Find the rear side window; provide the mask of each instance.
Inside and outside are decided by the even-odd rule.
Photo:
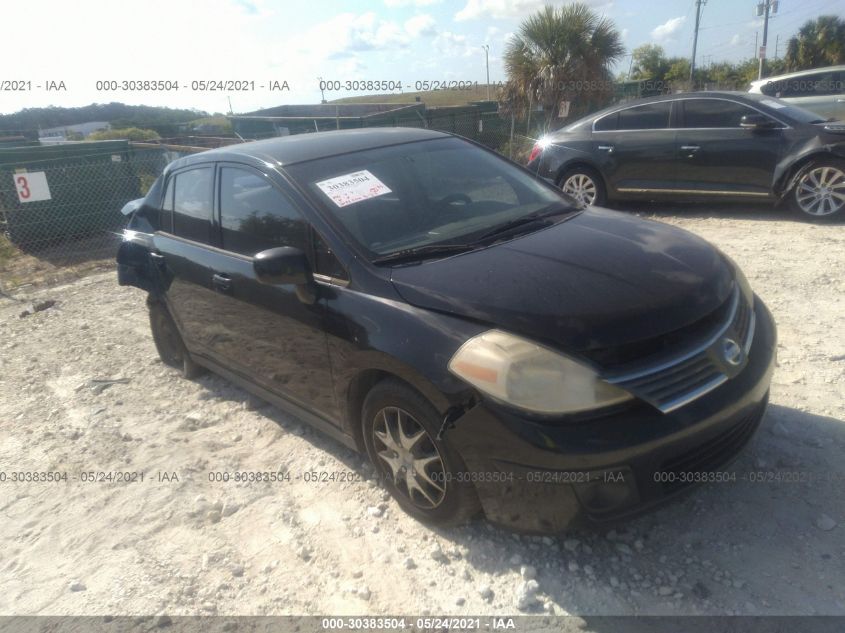
[[[264,176],[249,170],[224,166],[221,170],[220,191],[220,205],[223,249],[251,257],[261,251],[278,246],[291,246],[305,250],[307,243],[305,222],[293,203]]]
[[[650,103],[622,110],[618,114],[617,130],[633,130],[664,129],[669,126],[669,122],[671,106],[671,102]]]
[[[827,71],[783,80],[768,82],[760,89],[763,94],[780,98],[789,98],[836,95],[845,93],[842,78],[842,73],[834,71]]]
[[[618,111],[600,118],[596,121],[594,129],[597,131],[613,131],[617,129]]]
[[[159,229],[169,233],[173,232],[173,194],[175,178],[170,178],[167,183],[161,204],[161,210],[159,214]]]
[[[757,113],[753,109],[735,102],[715,99],[692,99],[683,101],[684,113],[684,128],[738,128],[743,116]]]
[[[183,238],[204,243],[211,243],[212,194],[213,168],[210,166],[177,173],[171,181],[173,186],[173,217],[174,233]]]

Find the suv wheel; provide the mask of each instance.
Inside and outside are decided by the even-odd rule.
[[[459,476],[467,471],[462,459],[445,441],[436,438],[439,426],[439,417],[433,406],[416,392],[398,381],[388,380],[376,385],[367,396],[363,406],[363,434],[368,455],[392,496],[407,513],[422,521],[441,526],[465,523],[479,512],[480,506],[473,485]]]
[[[164,304],[149,297],[148,304],[151,329],[154,342],[160,358],[165,365],[181,370],[185,378],[192,379],[204,373],[204,369],[193,361],[186,349],[176,325]]]
[[[792,200],[794,208],[810,219],[818,221],[840,218],[845,215],[845,168],[845,161],[830,159],[814,163],[801,175],[792,192]]]
[[[585,206],[603,206],[606,202],[606,191],[601,177],[596,171],[586,167],[575,167],[565,172],[559,182],[560,189],[565,193]]]

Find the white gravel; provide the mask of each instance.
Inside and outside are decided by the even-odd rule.
[[[687,208],[681,215],[662,210],[660,219],[689,229],[716,243],[742,266],[755,289],[771,308],[779,327],[778,363],[769,412],[757,436],[734,466],[737,482],[704,486],[676,503],[608,532],[573,532],[553,538],[512,535],[483,521],[457,529],[434,531],[408,517],[371,481],[372,471],[357,455],[213,375],[187,382],[158,361],[150,335],[141,291],[116,286],[114,274],[92,276],[70,285],[32,292],[24,301],[55,300],[55,306],[21,317],[24,304],[4,299],[0,305],[0,467],[8,479],[0,485],[0,614],[511,614],[542,611],[561,614],[845,614],[845,459],[845,226],[813,226],[777,213],[728,209],[706,214]],[[210,483],[208,471],[287,471],[291,480],[280,483]],[[82,483],[80,473],[96,471],[145,472],[143,483]],[[72,481],[57,483],[10,483],[11,472],[64,471]],[[317,484],[295,476],[313,471],[353,471],[365,481]]]

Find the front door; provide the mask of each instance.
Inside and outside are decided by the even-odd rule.
[[[678,101],[684,106],[677,138],[678,163],[677,189],[709,196],[739,196],[751,198],[765,198],[771,194],[774,170],[780,159],[783,145],[783,124],[778,122],[776,129],[747,129],[740,126],[742,116],[762,113],[743,104],[725,99],[707,98],[695,98]]]
[[[334,394],[324,327],[324,304],[319,301],[310,304],[302,301],[293,285],[270,285],[259,282],[254,274],[252,256],[263,250],[280,246],[292,246],[308,252],[310,229],[297,206],[303,204],[281,181],[245,165],[222,163],[217,168],[217,212],[221,249],[213,273],[217,299],[215,311],[211,317],[217,331],[210,341],[211,352],[217,357],[225,360],[230,368],[249,377],[253,382],[303,407],[335,421],[340,417]]]

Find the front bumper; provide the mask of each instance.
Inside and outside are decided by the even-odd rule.
[[[488,520],[513,529],[532,532],[556,532],[580,523],[602,524],[630,517],[667,500],[698,482],[731,480],[718,470],[734,459],[754,434],[764,414],[775,360],[776,330],[771,314],[761,300],[755,299],[757,327],[744,371],[715,390],[667,415],[646,404],[585,421],[552,423],[525,419],[494,405],[482,403],[470,410],[447,431],[448,437],[464,459],[468,477],[474,483]]]

